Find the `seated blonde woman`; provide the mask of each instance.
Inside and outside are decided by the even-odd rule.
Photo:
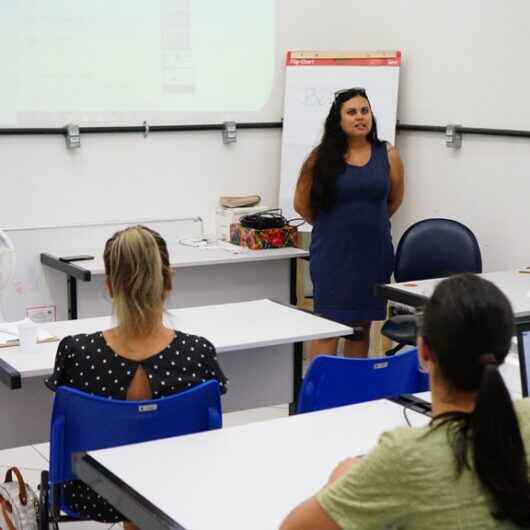
[[[113,309],[117,323],[116,327],[94,333],[65,337],[58,346],[54,372],[45,383],[52,391],[63,384],[95,395],[124,400],[156,399],[183,391],[210,379],[218,380],[222,394],[226,391],[227,381],[218,363],[214,346],[205,338],[165,327],[163,323],[164,302],[172,287],[168,252],[165,240],[156,232],[140,225],[116,233],[105,245],[104,256],[107,287],[113,302]],[[74,481],[64,484],[65,499],[72,510],[84,517],[103,522],[123,521],[123,516],[81,481]],[[134,529],[134,525],[127,522],[125,528]]]
[[[425,309],[418,344],[420,362],[429,373],[432,395],[433,419],[428,426],[420,428],[402,428],[383,434],[377,447],[362,459],[350,459],[339,464],[322,490],[293,510],[281,526],[281,530],[363,530],[388,529],[411,530],[477,530],[530,528],[530,491],[528,461],[530,446],[530,399],[519,400],[513,403],[498,368],[507,356],[514,328],[513,314],[509,301],[493,284],[479,277],[467,274],[449,278],[439,284]]]

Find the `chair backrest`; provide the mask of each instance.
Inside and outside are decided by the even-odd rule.
[[[414,349],[391,357],[365,358],[345,358],[323,355],[318,357],[312,362],[304,378],[299,396],[297,413],[302,413],[325,409],[406,394],[411,394],[428,390],[429,386],[428,375],[420,372],[417,357],[417,350]]]
[[[156,400],[134,401],[115,400],[92,395],[67,387],[59,387],[56,392],[52,411],[50,441],[50,483],[53,485],[77,478],[72,471],[72,453],[94,450],[153,440],[219,428],[222,426],[221,405],[218,382],[213,379],[178,394]]]
[[[438,218],[421,220],[410,226],[401,237],[397,247],[394,276],[396,281],[400,282],[444,277],[459,273],[469,272],[482,273],[482,262],[480,249],[476,238],[472,231],[464,225],[453,220]]]

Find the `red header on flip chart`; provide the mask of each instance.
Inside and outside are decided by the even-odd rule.
[[[401,64],[401,51],[383,52],[317,52],[302,52],[290,51],[287,54],[286,66],[293,66],[368,66],[372,67],[383,66],[394,66],[399,67]]]

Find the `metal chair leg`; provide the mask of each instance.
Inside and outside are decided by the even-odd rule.
[[[49,474],[47,470],[41,471],[41,479],[39,489],[39,530],[49,530]]]

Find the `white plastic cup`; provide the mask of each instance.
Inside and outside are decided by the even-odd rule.
[[[31,353],[35,351],[37,342],[37,336],[38,328],[36,324],[29,320],[23,322],[18,325],[18,329],[20,345],[20,349],[25,353]]]

